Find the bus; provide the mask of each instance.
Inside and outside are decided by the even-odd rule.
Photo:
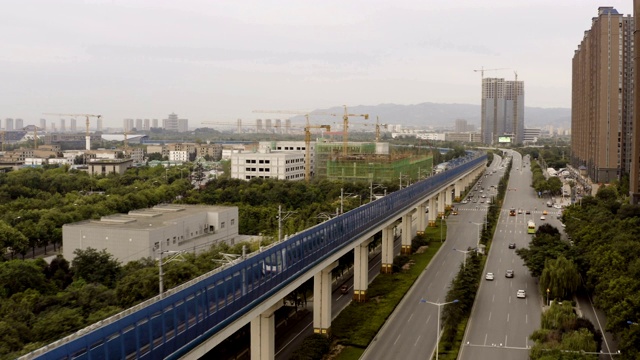
[[[535,222],[531,220],[529,220],[527,224],[527,233],[530,234],[535,234],[536,229],[535,224]]]
[[[510,208],[509,212],[509,216],[516,216],[516,209],[514,208]]]

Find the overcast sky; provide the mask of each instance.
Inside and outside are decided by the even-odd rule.
[[[102,114],[105,126],[122,126],[122,118],[165,118],[172,112],[189,119],[191,128],[204,120],[233,122],[238,118],[250,120],[268,115],[251,113],[255,109],[308,110],[344,105],[413,104],[428,102],[480,104],[481,74],[474,69],[505,68],[509,70],[485,71],[485,77],[497,76],[514,79],[514,69],[525,84],[525,105],[543,107],[571,107],[571,59],[599,6],[613,6],[622,14],[632,14],[633,0],[600,2],[588,0],[339,0],[306,1],[302,0],[96,0],[74,1],[48,0],[0,0],[0,118],[22,118],[31,125],[41,118],[57,121],[57,117],[41,115],[45,112]]]

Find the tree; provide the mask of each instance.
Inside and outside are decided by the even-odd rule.
[[[521,248],[516,250],[516,253],[521,257],[528,268],[532,276],[537,277],[541,276],[547,259],[554,259],[558,257],[567,255],[569,250],[569,245],[560,238],[559,234],[554,234],[554,235],[547,233],[552,230],[542,225],[532,239],[528,248]]]
[[[33,289],[43,294],[51,291],[52,289],[46,278],[43,270],[46,265],[42,260],[38,261],[30,260],[13,260],[0,263],[0,297],[8,298],[15,294],[22,292],[28,289]]]
[[[120,263],[114,258],[112,254],[107,253],[104,249],[100,251],[92,248],[87,248],[86,250],[76,249],[74,252],[75,257],[72,262],[72,268],[75,274],[75,279],[83,279],[90,283],[100,283],[108,287],[113,287],[121,269]]]
[[[34,323],[32,331],[34,340],[48,342],[59,338],[83,327],[85,323],[82,315],[79,309],[63,308],[47,312],[38,318],[38,320]]]
[[[549,296],[554,299],[570,299],[577,289],[579,287],[581,278],[576,265],[572,261],[568,260],[563,256],[561,256],[556,259],[547,259],[545,263],[544,269],[540,277],[539,285],[541,294],[545,294],[548,288],[549,291]]]

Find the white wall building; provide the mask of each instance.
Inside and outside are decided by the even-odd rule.
[[[180,161],[185,162],[189,161],[189,153],[186,151],[169,151],[169,161]]]
[[[260,152],[253,152],[237,153],[231,154],[231,177],[236,179],[249,180],[255,177],[262,178],[271,178],[285,180],[304,180],[305,176],[305,157],[304,153],[280,151],[272,151],[268,148],[261,148]]]
[[[147,257],[158,258],[160,251],[186,251],[194,253],[207,250],[214,244],[226,242],[232,245],[238,235],[238,207],[186,205],[168,205],[132,211],[127,214],[119,214],[103,217],[99,220],[89,220],[63,225],[63,256],[69,261],[74,260],[74,250],[92,248],[98,250],[104,249],[118,260],[123,263]]]

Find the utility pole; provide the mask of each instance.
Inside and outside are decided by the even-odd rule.
[[[279,205],[278,208],[278,217],[277,215],[278,221],[278,242],[282,241],[282,221],[287,219],[288,218],[292,215],[296,213],[296,211],[288,211],[284,213],[284,215],[283,216],[281,205]]]

